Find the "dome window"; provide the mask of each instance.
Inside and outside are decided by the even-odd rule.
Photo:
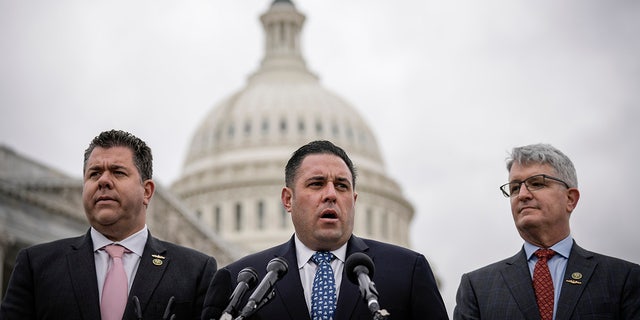
[[[259,201],[257,205],[257,226],[258,230],[263,230],[265,227],[265,216],[264,203],[263,201]]]
[[[339,131],[340,131],[338,126],[337,124],[333,124],[332,129],[332,133],[335,139],[336,138],[339,136]]]
[[[220,233],[221,229],[222,219],[221,214],[221,210],[219,206],[216,206],[214,210],[215,213],[214,216],[215,225],[214,223],[214,230],[217,232],[215,233]]]
[[[249,121],[247,121],[244,126],[244,130],[245,136],[249,136],[251,133],[251,122]]]
[[[242,229],[243,220],[242,217],[242,206],[240,203],[236,203],[235,210],[235,231],[241,231]]]
[[[229,138],[233,138],[234,136],[235,128],[232,123],[231,125],[229,125],[227,132]]]

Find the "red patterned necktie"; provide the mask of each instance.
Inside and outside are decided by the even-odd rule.
[[[127,302],[128,294],[128,282],[122,259],[123,253],[131,252],[122,246],[113,244],[104,247],[105,250],[109,255],[113,261],[112,264],[107,273],[103,287],[101,306],[101,320],[120,320],[122,319]]]
[[[533,283],[535,294],[541,317],[541,320],[552,320],[553,316],[554,302],[554,288],[549,268],[546,262],[556,253],[550,249],[539,249],[534,254],[539,258],[535,265],[533,277]]]

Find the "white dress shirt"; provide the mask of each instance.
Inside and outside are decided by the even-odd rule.
[[[102,297],[102,290],[108,269],[112,263],[108,253],[102,247],[112,244],[119,244],[127,248],[130,252],[123,255],[123,263],[128,281],[128,289],[130,290],[138,268],[148,235],[146,224],[143,229],[120,242],[113,242],[100,233],[91,226],[90,232],[93,243],[94,255],[99,293],[100,302]]]
[[[296,248],[297,264],[308,310],[311,310],[311,299],[313,283],[317,267],[317,265],[310,259],[316,251],[310,249],[301,242],[296,234],[294,239]],[[336,250],[331,251],[336,258],[332,260],[331,265],[334,274],[336,289],[336,302],[339,295],[339,288],[340,288],[346,255],[347,244],[345,243],[344,245]]]

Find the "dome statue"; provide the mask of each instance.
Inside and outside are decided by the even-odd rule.
[[[347,151],[358,170],[356,214],[354,234],[409,247],[409,227],[415,210],[403,195],[400,186],[386,174],[384,162],[374,134],[357,110],[344,100],[321,85],[317,76],[309,71],[301,53],[300,36],[305,17],[289,0],[275,0],[260,18],[265,32],[265,54],[258,70],[249,76],[245,87],[220,102],[209,112],[193,135],[181,175],[172,186],[172,191],[196,212],[202,224],[208,226],[222,238],[252,252],[287,241],[294,231],[290,218],[280,202],[280,195],[284,182],[284,165],[295,149],[312,140],[330,140]]]

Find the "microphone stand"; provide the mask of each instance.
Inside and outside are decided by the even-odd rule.
[[[385,309],[381,309],[377,301],[378,293],[373,282],[370,282],[366,288],[361,288],[361,295],[365,300],[369,300],[370,297],[375,298],[375,303],[369,303],[368,306],[373,316],[373,320],[386,320],[391,314]]]
[[[142,320],[143,319],[141,305],[138,297],[134,295],[132,299],[133,299],[134,306],[134,310],[136,315],[136,319],[138,320]]]
[[[373,315],[373,320],[386,320],[390,314],[390,313],[385,310],[387,309],[381,309],[376,311],[375,311]]]
[[[175,319],[175,314],[171,314],[172,309],[175,298],[174,296],[171,296],[168,302],[163,315],[162,320],[171,320]]]
[[[233,319],[232,315],[228,313],[224,313],[219,319],[220,320],[233,320]]]
[[[244,320],[245,318],[250,316],[260,309],[266,304],[272,300],[275,295],[275,289],[272,289],[272,290],[264,299],[259,302],[253,310],[245,315],[241,315],[235,318],[234,320]],[[222,316],[219,320],[223,320]],[[230,317],[226,319],[231,319]]]

